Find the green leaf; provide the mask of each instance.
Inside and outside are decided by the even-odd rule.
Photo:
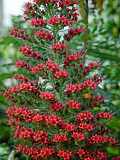
[[[13,72],[11,73],[0,73],[0,81],[2,81],[6,79],[10,78],[17,72]]]
[[[115,156],[119,155],[119,153],[120,153],[118,148],[108,147],[107,146],[107,150],[110,155]]]

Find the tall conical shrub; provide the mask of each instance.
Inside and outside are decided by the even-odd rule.
[[[24,18],[26,23],[23,28],[14,26],[10,31],[11,35],[21,40],[23,43],[19,50],[23,57],[22,59],[17,61],[15,66],[19,68],[18,74],[14,77],[19,83],[5,91],[4,96],[10,100],[11,106],[7,109],[7,113],[9,120],[9,124],[13,130],[16,151],[21,153],[35,160],[46,159],[61,159],[68,160],[72,159],[75,160],[79,159],[84,160],[107,160],[112,157],[107,154],[106,147],[108,145],[112,146],[118,143],[110,129],[104,124],[112,118],[112,114],[104,110],[101,106],[104,101],[104,97],[99,92],[99,85],[103,78],[99,75],[99,71],[95,72],[94,71],[102,66],[98,61],[90,62],[86,62],[86,51],[82,49],[83,45],[79,38],[82,37],[86,31],[85,27],[80,26],[79,3],[77,0],[35,0],[32,2],[25,3]],[[76,44],[76,38],[80,40],[77,46]]]

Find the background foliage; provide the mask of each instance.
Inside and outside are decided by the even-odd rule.
[[[80,11],[83,18],[83,23],[87,23],[89,33],[85,37],[85,41],[87,46],[88,54],[89,52],[88,59],[96,59],[100,60],[103,64],[103,74],[105,75],[105,79],[103,85],[104,89],[106,93],[106,96],[110,98],[109,103],[109,107],[111,107],[114,114],[117,114],[117,118],[113,119],[108,125],[114,129],[116,133],[120,135],[120,131],[119,127],[120,123],[120,85],[120,32],[120,0],[92,0],[89,4],[87,0],[80,0],[81,9]],[[10,130],[8,126],[5,114],[5,110],[7,103],[2,95],[3,90],[9,85],[16,83],[9,78],[16,72],[16,68],[14,66],[15,61],[20,55],[17,49],[21,42],[9,36],[8,32],[2,37],[0,37],[0,160],[6,160],[9,154],[12,146],[12,138],[10,134]],[[24,25],[24,24],[20,16],[12,17],[12,22],[18,25]],[[110,148],[108,148],[109,153],[114,155],[118,155],[120,151]],[[75,39],[75,43],[78,44],[79,43],[79,39]]]

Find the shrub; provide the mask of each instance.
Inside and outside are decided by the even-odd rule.
[[[79,25],[79,4],[77,0],[40,0],[34,0],[34,2],[29,2],[25,4],[24,17],[27,25],[22,28],[14,26],[10,31],[11,35],[23,41],[24,45],[21,46],[19,50],[23,55],[23,59],[17,61],[16,65],[20,70],[14,78],[19,81],[18,83],[5,91],[4,96],[11,101],[11,106],[7,109],[7,113],[9,120],[9,125],[13,128],[16,150],[34,159],[61,159],[68,160],[72,159],[95,160],[106,160],[111,157],[107,154],[106,147],[107,146],[117,145],[118,143],[111,130],[107,126],[106,122],[110,120],[113,115],[102,108],[102,104],[104,103],[104,98],[99,91],[99,85],[102,81],[102,77],[98,74],[101,72],[93,72],[97,69],[100,69],[101,65],[98,61],[87,63],[86,52],[84,49],[79,50],[77,45],[71,48],[71,40],[73,44],[75,37],[83,35],[86,31],[85,27]],[[84,46],[81,42],[81,48]]]

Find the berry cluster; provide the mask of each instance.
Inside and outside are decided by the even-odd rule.
[[[49,125],[54,126],[59,126],[61,124],[62,120],[61,118],[53,114],[49,115],[46,115],[44,116],[45,122],[46,123]]]
[[[42,57],[41,53],[40,53],[37,51],[33,51],[31,47],[26,45],[20,47],[20,52],[24,55],[30,57],[31,57],[38,60]]]
[[[68,78],[68,72],[65,70],[59,70],[54,73],[54,77],[57,79],[64,78]]]
[[[48,24],[52,25],[56,25],[60,24],[60,17],[56,16],[51,17],[48,21]]]
[[[79,16],[79,12],[77,6],[76,8],[74,4],[74,7],[71,8],[69,7],[66,8],[67,13],[67,17],[73,21],[71,22],[75,22],[78,21]],[[77,3],[76,2],[76,4],[77,4]]]
[[[22,60],[17,60],[16,63],[16,67],[19,68],[23,68],[29,71],[31,70],[31,65],[29,65],[26,61]]]
[[[96,117],[96,118],[101,119],[111,119],[112,118],[112,114],[108,112],[101,112],[97,114]]]
[[[61,128],[68,132],[73,132],[76,128],[76,126],[74,124],[70,123],[63,122],[61,125]]]
[[[18,126],[17,127],[15,131],[15,136],[14,134],[15,138],[20,139],[29,139],[33,140],[33,141],[38,143],[47,144],[48,142],[48,134],[45,132],[41,130],[33,131],[32,129]]]
[[[98,67],[100,67],[100,64],[97,62],[93,62],[89,63],[87,67],[84,68],[83,72],[85,75],[91,71],[92,70]]]
[[[87,112],[82,112],[77,114],[77,119],[76,117],[77,121],[81,122],[87,120],[91,120],[95,117],[94,116],[91,112],[85,111]]]
[[[49,59],[48,60],[46,63],[46,67],[47,65],[48,70],[54,73],[55,71],[59,70],[59,65],[54,62],[53,60]]]
[[[75,4],[78,4],[78,0],[63,0],[65,1],[60,0],[56,1],[57,0],[47,0],[43,1],[39,0],[32,0],[37,4],[42,4],[40,3],[50,4],[50,3],[57,6],[58,7],[64,8],[62,7],[66,6],[68,7]]]
[[[67,26],[71,24],[71,19],[70,21],[67,17],[63,16],[57,17],[59,16],[55,16],[51,17],[48,21],[48,24],[53,25],[61,25],[62,23],[63,26]]]
[[[70,160],[72,156],[72,152],[71,152],[67,150],[68,151],[60,150],[57,155],[59,157],[64,159],[65,160]]]
[[[53,156],[54,150],[54,149],[50,147],[37,148],[35,147],[30,147],[23,145],[17,145],[16,148],[17,151],[29,156],[33,159],[35,160],[36,159],[45,158],[49,158],[52,154]]]
[[[46,62],[46,65],[49,71],[51,71],[53,75],[56,79],[64,78],[68,78],[69,75],[67,71],[66,70],[62,70],[60,69],[58,64],[57,64],[53,61],[50,59]]]
[[[42,122],[44,118],[43,119],[43,115],[36,112],[35,113],[31,110],[26,107],[21,107],[13,106],[9,108],[8,109],[6,112],[9,118],[10,125],[15,125],[15,126],[19,124],[20,122],[20,118],[21,116],[21,121],[23,121],[27,123],[33,122],[34,123],[38,123]],[[18,123],[15,123],[16,122]]]
[[[83,133],[81,132],[74,132],[73,131],[72,136],[74,139],[74,140],[78,141],[82,141],[85,140],[85,137]]]
[[[59,142],[64,142],[68,141],[67,136],[62,134],[61,135],[59,134],[55,134],[52,139],[52,141],[56,143]]]
[[[85,160],[97,160],[95,159],[103,160],[107,160],[108,158],[107,154],[105,154],[107,153],[100,150],[99,152],[99,150],[91,151],[91,152],[85,149],[79,149],[77,153],[79,156],[81,158]]]
[[[81,59],[84,54],[84,51],[80,51],[80,52],[75,53],[68,56],[66,58],[64,62],[64,64],[65,66],[69,66],[69,63],[79,61],[77,60]]]
[[[95,144],[100,143],[98,144],[103,143],[108,143],[112,144],[112,145],[117,143],[116,139],[112,137],[105,136],[99,135],[94,135],[90,137],[89,140],[90,145],[91,144]]]
[[[24,82],[28,82],[30,80],[28,78],[21,74],[16,74],[13,78],[20,81]]]
[[[91,88],[89,89],[95,90],[98,84],[94,81],[92,79],[88,79],[86,80],[82,83],[75,84],[71,84],[71,83],[66,85],[66,90],[65,88],[66,93],[70,94],[75,93],[77,93],[81,91],[86,88]]]
[[[10,122],[17,122],[17,126],[20,122],[21,121],[23,121],[27,123],[29,122],[30,124],[30,122],[33,123],[41,123],[39,122],[43,123],[43,122],[47,125],[55,126],[60,125],[62,125],[60,124],[64,121],[61,118],[53,114],[52,115],[44,114],[45,115],[38,113],[40,112],[33,112],[33,111],[28,109],[25,107],[19,107],[17,108],[16,106],[12,106],[14,107],[10,107],[7,111],[7,114],[9,118]],[[15,123],[14,123],[10,125],[15,125]]]
[[[78,111],[81,107],[81,104],[74,100],[69,100],[67,103],[68,107],[72,109],[77,109]]]
[[[83,131],[87,131],[90,132],[94,130],[95,128],[94,124],[90,123],[83,122],[79,123],[79,129]]]
[[[80,28],[72,29],[74,28],[69,29],[67,34],[64,36],[65,40],[69,41],[70,40],[75,36],[80,34],[81,33],[85,32],[85,29],[81,27]]]
[[[87,123],[82,121],[90,121],[94,118],[93,117],[92,113],[88,112],[84,113],[79,113],[79,118],[80,123],[78,123],[78,126],[73,125],[75,124],[65,122],[59,117],[55,115],[42,115],[38,113],[28,109],[25,107],[18,107],[14,106],[10,108],[8,108],[7,112],[10,122],[17,122],[9,125],[15,125],[16,127],[15,134],[15,138],[20,139],[26,139],[30,140],[30,139],[36,143],[41,143],[45,144],[52,143],[61,143],[65,142],[70,141],[70,137],[68,138],[66,134],[55,134],[50,138],[52,139],[48,139],[48,133],[41,130],[33,131],[32,129],[19,126],[21,120],[22,121],[31,123],[37,123],[44,122],[46,125],[51,126],[58,126],[65,131],[70,132],[71,134],[71,138],[72,138],[76,141],[83,141],[87,138],[86,137],[83,132],[85,130],[91,132],[93,129],[93,124]],[[92,145],[104,143],[115,144],[118,142],[113,137],[109,137],[104,135],[100,135],[96,134],[89,137],[88,141],[88,145]],[[84,150],[79,150],[77,153],[81,156],[88,155],[90,156],[91,154],[90,153],[88,154],[89,151],[85,152]],[[60,152],[58,150],[57,156]],[[80,128],[80,131],[78,131],[78,128]],[[66,153],[66,151],[62,150],[62,151]],[[102,155],[102,152],[98,153],[100,154],[101,153]],[[73,156],[73,154],[70,155]],[[65,155],[64,159],[66,157]],[[24,145],[23,148],[25,147]]]
[[[54,51],[56,53],[64,53],[66,48],[67,48],[66,44],[62,42],[58,42],[52,45],[53,52]]]
[[[10,34],[14,37],[19,39],[28,40],[29,38],[30,37],[26,34],[25,30],[16,28],[17,27],[13,27],[10,31]]]
[[[24,7],[24,11],[25,19],[28,19],[29,16],[34,16],[35,15],[35,11],[32,3],[30,2],[26,2],[28,3],[25,3]]]
[[[37,88],[30,82],[24,82],[17,84],[17,85],[10,88],[4,92],[4,96],[9,99],[10,98],[12,98],[12,95],[15,94],[19,93],[25,91],[23,92],[37,93],[38,95],[39,92]]]
[[[46,68],[45,64],[38,64],[30,68],[31,73],[34,74],[38,73],[38,72],[42,71]]]
[[[53,34],[51,32],[43,30],[40,30],[35,33],[35,34],[38,38],[49,41],[53,40],[54,38]]]
[[[62,110],[63,108],[63,104],[59,102],[56,102],[52,103],[50,107],[52,110],[57,112],[58,111]]]
[[[31,20],[31,24],[32,26],[41,27],[45,26],[47,24],[46,20],[45,20],[41,18],[32,18]]]
[[[55,99],[55,95],[53,93],[49,92],[41,92],[40,94],[40,98],[47,101],[54,101]]]

